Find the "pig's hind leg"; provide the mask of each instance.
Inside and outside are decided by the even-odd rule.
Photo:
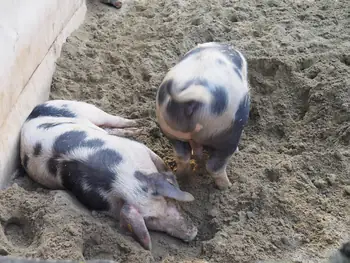
[[[110,134],[123,137],[127,137],[143,133],[140,128],[135,128],[140,126],[140,120],[133,120],[122,117],[109,114],[94,105],[85,102],[77,101],[69,101],[65,103],[67,108],[76,114],[78,118],[82,118],[87,119],[95,125],[103,129]]]
[[[207,162],[206,167],[207,170],[214,180],[216,185],[220,190],[224,190],[230,187],[232,184],[228,178],[226,169],[229,158],[231,155],[227,156],[226,154],[224,155],[218,150],[212,152]]]
[[[104,128],[103,126],[103,128],[108,134],[123,137],[128,137],[136,135],[139,135],[143,133],[143,132],[141,129],[137,128]]]
[[[68,109],[72,111],[76,114],[78,118],[83,118],[87,119],[97,126],[99,127],[120,128],[125,128],[136,127],[140,126],[139,120],[133,120],[122,117],[109,114],[92,104],[80,101],[67,101],[65,104]]]

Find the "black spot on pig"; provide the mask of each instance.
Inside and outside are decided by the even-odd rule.
[[[235,66],[239,69],[242,69],[243,65],[243,61],[241,56],[240,55],[237,51],[231,51],[231,53],[229,55],[230,60],[232,61],[234,65],[237,65]]]
[[[102,193],[111,191],[114,181],[118,179],[117,175],[113,169],[117,165],[122,161],[121,155],[115,151],[110,149],[103,149],[97,151],[89,156],[85,162],[76,160],[68,161],[63,161],[61,164],[61,174],[64,187],[71,191],[77,198],[81,202],[89,208],[95,210],[109,210],[109,204]]]
[[[112,169],[112,167],[118,165],[122,160],[122,156],[117,152],[111,149],[101,149],[92,154],[88,157],[88,164],[95,169],[105,169],[109,171],[108,169]],[[113,176],[114,178],[114,172],[113,174],[112,172]],[[104,176],[108,176],[107,174]]]
[[[214,97],[214,99],[211,105],[211,112],[216,115],[220,115],[226,110],[228,103],[227,95],[228,95],[224,87],[219,86],[213,87],[215,88],[210,89],[213,97]]]
[[[350,260],[350,242],[345,242],[347,243],[344,243],[340,249],[340,253],[347,258],[349,258]]]
[[[222,165],[222,160],[232,155],[237,148],[244,128],[247,122],[249,117],[250,107],[250,97],[247,93],[242,99],[240,103],[231,126],[223,132],[207,140],[204,148],[208,151],[211,156],[211,162],[209,159],[208,164],[213,171],[218,170]]]
[[[239,125],[245,125],[247,122],[249,117],[250,107],[250,96],[248,92],[242,99],[237,110],[235,114],[235,122],[236,120]]]
[[[155,187],[155,183],[153,178],[149,175],[144,174],[143,172],[137,171],[134,174],[135,178],[142,183],[141,190],[147,193],[150,191],[152,195],[158,195],[157,191]]]
[[[216,62],[217,64],[222,65],[226,65],[225,61],[224,61],[221,59],[217,59]]]
[[[29,158],[28,155],[25,154],[23,158],[23,166],[26,171],[28,167]]]
[[[55,176],[57,175],[58,166],[59,164],[58,159],[57,161],[58,156],[53,156],[55,157],[50,158],[47,163],[47,168],[50,173],[51,174]]]
[[[170,172],[145,174],[145,173],[138,171],[134,173],[135,178],[141,182],[143,191],[149,193],[154,196],[160,196],[158,195],[174,198],[178,197],[184,193],[180,189],[174,174]]]
[[[166,97],[170,90],[172,85],[173,85],[173,80],[169,79],[171,80],[165,80],[167,81],[163,82],[159,88],[158,95],[158,104],[161,105],[164,103]]]
[[[104,145],[104,141],[100,139],[90,139],[85,141],[79,146],[83,147],[94,148],[99,148],[103,146]]]
[[[68,190],[72,192],[78,200],[88,208],[94,210],[109,210],[109,205],[108,200],[103,196],[102,191],[108,191],[112,189],[112,185],[114,178],[114,174],[107,169],[103,167],[92,167],[90,164],[74,160],[70,161],[63,161],[61,164],[61,175],[64,187]]]
[[[176,125],[175,129],[182,132],[190,132],[194,130],[195,128],[195,124],[192,119],[192,115],[200,108],[202,104],[200,102],[194,101],[180,103],[176,101],[172,100],[167,104],[166,110],[168,115]]]
[[[38,128],[47,130],[48,129],[55,127],[59,125],[66,124],[73,124],[73,122],[58,122],[54,123],[43,123],[39,125],[38,124]]]
[[[39,142],[37,142],[34,147],[34,150],[33,155],[35,156],[39,156],[41,154],[42,150],[42,144]]]
[[[223,168],[227,161],[227,157],[229,156],[226,152],[222,152],[218,150],[209,158],[209,159],[207,162],[207,169],[211,172],[217,172]]]
[[[200,85],[207,88],[211,93],[214,99],[211,105],[211,110],[213,114],[218,115],[222,114],[226,109],[228,104],[227,93],[225,87],[215,85],[215,84],[203,79],[195,79],[189,81],[184,85],[183,90],[188,88],[193,85]],[[202,103],[195,101],[188,102],[184,103],[179,103],[172,101],[168,104],[174,103],[170,106],[168,105],[169,109],[166,109],[170,112],[173,112],[173,116],[180,114],[180,109],[183,109],[187,116],[198,110],[202,105]],[[182,119],[182,116],[177,117]]]
[[[239,53],[239,52],[229,45],[224,44],[222,45],[221,46],[220,51],[234,64],[237,68],[241,70],[243,66],[243,61],[241,56]]]
[[[35,107],[27,118],[27,121],[38,117],[50,116],[53,117],[60,117],[75,118],[76,116],[76,114],[71,111],[67,109],[59,108],[45,104],[41,104]]]
[[[58,154],[64,154],[76,148],[78,148],[87,137],[87,135],[85,131],[68,131],[58,136],[55,141],[53,147],[54,151]]]
[[[82,147],[92,148],[94,149],[102,147],[104,145],[104,141],[100,139],[87,139],[88,137],[86,132],[84,131],[80,131],[72,130],[74,131],[69,131],[62,134],[57,137],[54,143],[53,148],[56,154],[64,154],[69,152],[77,148]]]

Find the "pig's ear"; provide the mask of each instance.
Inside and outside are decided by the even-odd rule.
[[[194,199],[193,195],[187,192],[183,191],[178,187],[177,186],[170,183],[169,181],[165,180],[157,180],[155,183],[155,189],[156,187],[154,194],[175,199],[179,201],[188,202],[194,201]]]
[[[180,190],[175,177],[171,177],[172,173],[155,173],[151,175],[147,176],[143,173],[138,171],[134,175],[139,181],[144,183],[144,188],[146,192],[150,193],[154,196],[162,196],[172,198],[180,201],[189,202],[193,201],[194,197],[190,193]]]
[[[122,208],[120,214],[120,226],[122,230],[131,233],[134,238],[147,250],[151,250],[152,246],[151,239],[147,228],[145,224],[145,222],[141,214],[132,206],[128,204],[125,204]]]

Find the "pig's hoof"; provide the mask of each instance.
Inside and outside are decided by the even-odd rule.
[[[226,178],[216,178],[215,181],[216,187],[220,190],[225,190],[229,189],[232,185],[232,183]]]
[[[114,4],[115,8],[120,9],[122,6],[122,2],[118,1]]]
[[[144,125],[144,120],[142,119],[132,119],[134,120],[130,120],[130,124],[129,127],[140,127]]]

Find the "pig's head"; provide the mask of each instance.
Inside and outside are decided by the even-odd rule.
[[[194,132],[198,123],[201,118],[207,111],[210,108],[213,97],[208,86],[207,81],[197,79],[185,82],[177,81],[173,79],[166,79],[160,86],[157,95],[157,113],[159,123],[162,128],[166,125],[170,127],[171,130],[187,133]]]
[[[145,222],[148,229],[156,231],[166,232],[168,234],[172,236],[180,239],[187,242],[192,241],[196,237],[198,230],[197,228],[190,218],[186,215],[178,204],[174,200],[168,199],[165,206],[164,213],[160,214],[156,217],[149,217],[145,218]]]
[[[137,179],[142,182],[144,191],[146,191],[148,199],[148,207],[146,207],[144,217],[145,223],[148,229],[158,231],[165,232],[170,235],[186,241],[191,241],[197,236],[197,228],[190,218],[186,214],[179,205],[178,201],[189,202],[194,200],[194,198],[190,193],[182,191],[179,187],[175,177],[172,172],[155,173],[148,175],[138,172],[135,175]]]
[[[191,134],[199,132],[203,126],[207,126],[217,122],[218,117],[221,117],[229,108],[228,90],[224,86],[208,80],[204,78],[195,78],[186,82],[176,81],[172,79],[165,80],[159,88],[157,95],[157,114],[158,122],[163,132],[170,134],[178,138],[188,139],[186,134]],[[231,119],[227,118],[227,123],[230,123]],[[181,133],[185,134],[181,137]],[[221,125],[225,125],[223,122]],[[179,136],[176,135],[178,132]]]

